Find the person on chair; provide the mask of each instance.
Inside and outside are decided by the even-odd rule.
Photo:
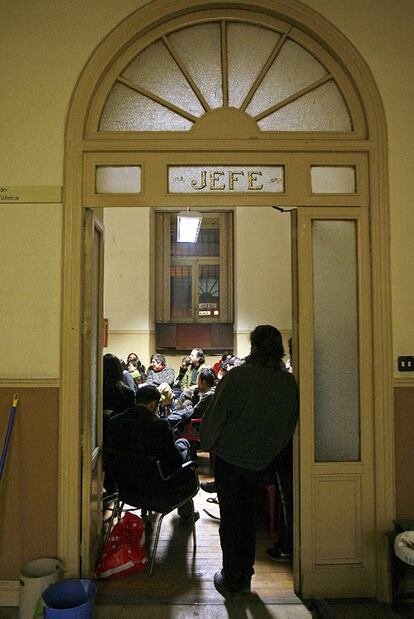
[[[203,350],[200,348],[193,348],[189,356],[191,363],[186,372],[181,382],[181,390],[184,391],[189,390],[194,391],[197,386],[197,378],[201,367],[205,361],[205,356]]]
[[[198,395],[188,399],[184,407],[180,409],[176,409],[168,416],[168,421],[173,430],[176,435],[182,433],[190,419],[198,419],[202,418],[212,400],[214,395],[216,378],[213,369],[204,367],[199,370],[197,381],[198,391]]]
[[[165,356],[159,353],[156,353],[151,356],[150,368],[148,369],[146,383],[149,385],[155,385],[161,394],[160,408],[160,416],[165,416],[165,414],[161,414],[161,409],[164,413],[164,407],[169,407],[173,401],[173,392],[172,387],[174,383],[175,375],[174,369],[166,365],[166,360]]]
[[[145,385],[137,391],[135,405],[118,414],[111,417],[108,424],[107,453],[113,451],[140,456],[152,456],[159,460],[164,477],[177,472],[171,480],[163,483],[160,477],[158,488],[154,488],[154,480],[142,478],[129,468],[126,460],[125,469],[118,473],[117,483],[125,492],[128,496],[136,497],[139,505],[139,497],[151,495],[157,490],[167,493],[171,498],[176,497],[176,503],[189,494],[189,486],[196,484],[194,476],[190,470],[181,468],[182,464],[190,459],[190,445],[186,439],[175,440],[167,420],[158,417],[157,412],[161,395],[157,388],[152,385]],[[193,506],[188,502],[179,509],[182,523],[190,522]],[[199,515],[196,511],[194,519],[198,519]]]

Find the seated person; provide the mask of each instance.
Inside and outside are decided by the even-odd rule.
[[[187,370],[181,382],[181,390],[183,391],[191,389],[193,392],[197,385],[197,376],[199,371],[201,367],[205,361],[205,356],[203,350],[199,348],[194,348],[189,355],[190,359],[190,365]]]
[[[223,363],[219,371],[218,378],[220,380],[232,369],[243,363],[243,360],[238,357],[234,356],[230,356],[226,358],[226,359]]]
[[[127,364],[131,361],[135,361],[139,362],[139,365],[143,372],[145,372],[145,368],[141,363],[137,354],[138,353],[132,352],[128,354],[126,362]]]
[[[179,371],[175,381],[173,385],[173,389],[174,397],[177,398],[181,395],[181,383],[184,376],[186,374],[187,370],[191,363],[190,356],[184,356],[181,361]]]
[[[120,359],[120,361],[123,373],[123,379],[130,389],[132,389],[135,394],[136,389],[134,380],[132,376],[129,371],[128,371],[126,362],[124,360]]]
[[[197,377],[198,394],[196,395],[189,392],[183,392],[184,398],[188,393],[186,401],[182,401],[168,417],[168,421],[175,434],[182,433],[190,419],[197,419],[202,418],[212,400],[214,395],[216,378],[214,372],[211,368],[206,367],[200,369]]]
[[[167,383],[171,388],[174,383],[175,373],[173,368],[166,366],[166,360],[164,355],[157,353],[151,356],[150,369],[149,367],[147,374],[147,384],[155,385],[157,387],[163,383]]]
[[[121,362],[118,357],[110,353],[106,353],[103,358],[103,441],[105,446],[107,434],[108,423],[111,416],[121,412],[127,408],[134,405],[135,399],[135,394],[134,387],[129,388],[125,381],[125,377],[122,368]],[[107,492],[113,491],[114,485],[109,474],[105,470],[104,481],[104,487]]]
[[[130,406],[134,404],[134,390],[129,388],[125,381],[121,363],[118,357],[110,353],[106,353],[103,358],[103,409],[113,411],[116,413],[121,412]]]
[[[146,379],[145,368],[141,363],[139,359],[130,359],[128,362],[128,369],[134,381],[135,386],[135,390],[137,390],[141,384],[145,383]]]
[[[166,360],[164,355],[157,353],[151,356],[150,368],[148,370],[146,383],[157,387],[161,394],[160,406],[161,404],[164,412],[164,407],[168,407],[172,404],[174,395],[172,388],[174,382],[175,374],[173,368],[166,366]]]
[[[213,370],[217,378],[218,378],[220,370],[221,370],[223,364],[227,359],[228,358],[232,357],[232,352],[228,351],[224,353],[223,354],[219,360],[213,365]]]
[[[126,461],[125,470],[119,471],[117,481],[124,494],[135,499],[138,506],[140,497],[153,495],[155,490],[171,496],[173,502],[178,502],[190,493],[195,483],[192,471],[187,469],[180,470],[182,463],[189,460],[190,452],[190,446],[187,440],[181,439],[175,440],[167,420],[158,417],[157,413],[161,394],[154,385],[144,385],[137,392],[135,406],[129,408],[123,412],[111,417],[108,423],[108,429],[106,445],[107,449],[136,455],[153,456],[159,461],[165,477],[178,470],[177,475],[167,481],[150,479],[145,476],[136,475],[136,471],[132,471]],[[188,502],[178,509],[182,524],[190,521],[192,512],[192,505]],[[195,512],[195,518],[198,519],[199,514]]]

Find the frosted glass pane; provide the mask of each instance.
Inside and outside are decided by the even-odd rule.
[[[211,23],[188,27],[170,35],[169,39],[172,43],[176,51],[184,62],[192,77],[212,109],[223,106],[221,61],[220,26],[218,23]]]
[[[185,119],[157,103],[121,84],[117,83],[112,89],[105,104],[100,123],[99,131],[179,131],[190,130],[193,123]]]
[[[128,66],[122,75],[133,83],[142,86],[153,93],[196,116],[200,116],[205,112],[196,96],[189,85],[183,74],[162,42],[156,42],[139,54]]]
[[[315,452],[316,462],[333,461],[358,461],[360,457],[359,367],[358,307],[357,286],[357,242],[355,221],[331,221],[317,220],[312,223],[313,268],[314,382]]]
[[[311,184],[313,193],[347,193],[345,194],[355,193],[356,189],[355,176],[355,168],[352,166],[311,166]]]
[[[229,99],[229,106],[239,108],[242,104],[251,87],[280,38],[279,34],[271,30],[256,26],[240,23],[229,23],[227,27],[228,67]]]
[[[250,114],[254,116],[262,112],[323,77],[328,73],[321,64],[308,52],[303,48],[292,41],[287,40],[280,51],[246,110]]]
[[[265,192],[278,193],[284,191],[284,166],[205,166],[201,167],[187,166],[170,166],[168,174],[168,190],[172,193],[240,193]]]
[[[351,120],[344,100],[334,81],[330,81],[310,92],[258,122],[260,129],[268,131],[331,131],[346,132],[352,130]]]
[[[96,169],[96,193],[141,193],[141,166],[98,166]]]

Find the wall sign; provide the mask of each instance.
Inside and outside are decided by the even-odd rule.
[[[168,192],[173,193],[280,193],[284,191],[284,166],[240,166],[170,166],[168,170]]]
[[[13,186],[5,184],[0,184],[0,204],[29,203],[62,203],[62,186]]]

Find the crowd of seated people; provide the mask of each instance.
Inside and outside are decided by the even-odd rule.
[[[191,419],[201,419],[214,396],[216,384],[224,374],[241,361],[229,352],[221,358],[216,366],[216,372],[211,368],[205,366],[205,356],[202,348],[194,348],[189,355],[182,358],[177,378],[173,368],[168,366],[164,354],[154,353],[151,357],[147,372],[136,353],[130,353],[125,362],[109,352],[104,357],[103,392],[104,424],[104,445],[114,440],[113,436],[109,439],[110,428],[116,426],[108,421],[115,416],[130,410],[125,419],[135,415],[138,403],[145,408],[148,403],[140,401],[148,395],[146,387],[151,387],[152,397],[156,390],[160,397],[151,399],[151,410],[158,418],[166,417],[164,425],[151,427],[162,427],[162,433],[167,431],[173,441],[177,441],[186,430]],[[185,445],[179,443],[179,450],[186,452]],[[109,486],[111,482],[107,474],[105,483]]]
[[[242,362],[240,358],[233,356],[230,351],[225,353],[212,368],[205,366],[205,356],[202,348],[193,348],[189,355],[182,358],[177,378],[173,368],[167,365],[165,356],[160,353],[154,353],[151,357],[147,371],[136,353],[129,353],[125,361],[108,352],[104,357],[103,402],[103,409],[121,412],[133,404],[137,391],[145,385],[155,386],[161,394],[160,406],[169,405],[168,413],[175,412],[177,421],[180,413],[180,421],[177,425],[182,431],[185,421],[196,417],[201,418],[207,406],[214,394],[215,385],[228,371]],[[176,425],[171,421],[171,426]]]
[[[168,366],[164,354],[154,353],[151,357],[147,372],[136,353],[129,353],[126,362],[109,353],[103,356],[103,368],[104,445],[141,454],[156,456],[167,472],[178,468],[191,457],[190,443],[180,435],[186,432],[190,420],[202,418],[213,399],[218,382],[231,370],[245,361],[227,350],[212,367],[206,367],[204,351],[200,348],[193,348],[189,355],[182,358],[177,376],[173,368]],[[283,498],[283,518],[286,524],[280,528],[287,531],[284,537],[291,542],[291,519],[288,507],[293,504],[289,498],[291,494],[291,446],[290,442],[288,455],[283,459],[283,453],[275,464],[275,472],[280,493]],[[268,557],[274,560],[291,556],[291,544],[286,543],[282,549],[276,544],[268,550]],[[181,471],[171,484],[171,491],[179,494],[189,478]],[[189,503],[181,507],[179,513],[181,523],[188,522],[192,516],[193,509]],[[216,492],[215,481],[203,481],[200,487],[208,493]],[[105,470],[104,488],[109,493],[113,491],[113,481]],[[129,479],[127,468],[125,472],[127,484],[134,485],[134,479]],[[292,371],[288,361],[286,371]],[[288,347],[291,354],[291,339]],[[200,515],[195,512],[195,520]]]

